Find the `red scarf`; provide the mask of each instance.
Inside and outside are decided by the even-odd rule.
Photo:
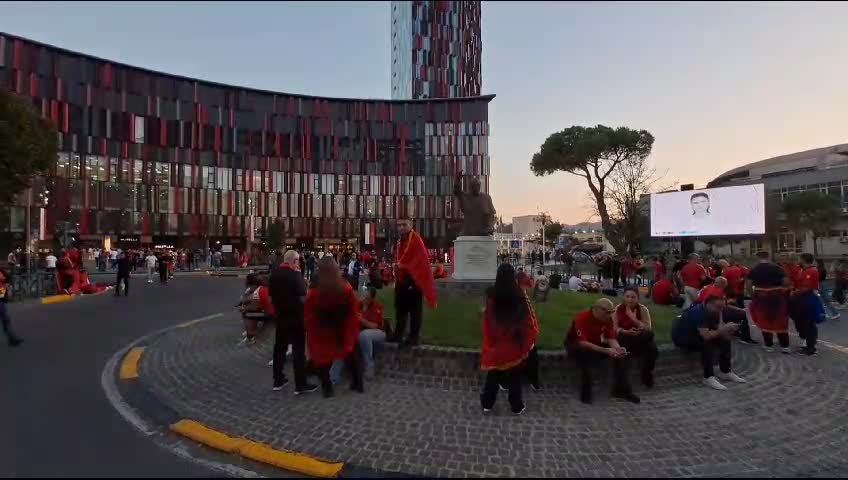
[[[435,309],[437,302],[435,284],[430,266],[430,258],[423,241],[420,236],[416,231],[411,231],[408,235],[406,239],[399,240],[398,244],[396,257],[400,272],[399,277],[406,275],[410,276],[415,284],[422,292],[424,298],[430,307]]]
[[[494,299],[489,298],[485,309],[482,328],[483,332],[483,341],[481,353],[481,370],[508,370],[518,365],[525,360],[534,345],[539,333],[538,323],[533,308],[528,299],[526,293],[522,292],[527,308],[527,315],[515,327],[505,328],[495,320]]]
[[[329,295],[324,293],[318,288],[310,289],[307,293],[304,308],[304,317],[307,345],[310,359],[315,365],[320,366],[331,364],[334,360],[345,358],[353,351],[360,332],[360,323],[359,319],[360,303],[349,283],[343,282],[340,288],[340,295]],[[323,318],[326,312],[334,312],[343,315],[343,320],[336,328],[325,324]]]
[[[636,327],[631,318],[628,316],[626,311],[627,307],[623,304],[621,304],[616,308],[616,313],[617,327],[626,330]],[[637,321],[642,321],[641,314],[641,304],[637,304],[637,308],[635,309]]]

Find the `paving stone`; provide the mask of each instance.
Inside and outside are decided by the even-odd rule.
[[[406,353],[380,352],[377,379],[366,384],[366,394],[351,393],[345,385],[338,386],[335,399],[324,400],[319,393],[295,397],[290,388],[272,393],[270,360],[273,337],[264,337],[253,347],[236,346],[241,328],[237,318],[226,317],[164,334],[147,347],[139,369],[143,386],[172,411],[225,431],[266,442],[277,448],[298,451],[379,470],[433,476],[583,476],[594,477],[621,476],[780,476],[848,476],[848,364],[843,354],[825,349],[815,358],[769,354],[760,349],[734,345],[734,370],[750,381],[744,385],[728,385],[729,392],[708,390],[700,384],[698,363],[664,364],[657,371],[657,387],[650,391],[635,387],[643,402],[638,406],[608,398],[608,389],[597,386],[594,405],[580,404],[569,373],[546,369],[544,391],[535,393],[525,388],[526,413],[519,418],[509,414],[505,395],[501,394],[492,415],[482,416],[478,403],[482,377],[474,362],[462,359],[469,354],[453,349]],[[546,355],[542,362],[556,362],[556,356]],[[436,361],[440,353],[450,360]],[[417,372],[413,376],[403,369],[407,367]],[[564,362],[560,369],[574,369]]]

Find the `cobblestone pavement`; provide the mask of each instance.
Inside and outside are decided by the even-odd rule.
[[[756,347],[735,346],[734,370],[750,380],[746,385],[729,385],[730,391],[718,392],[701,386],[699,370],[674,378],[658,378],[655,390],[641,393],[643,404],[633,405],[611,399],[597,386],[595,405],[581,405],[574,388],[561,386],[536,393],[526,390],[527,413],[520,417],[511,416],[502,394],[492,416],[481,415],[477,387],[436,379],[400,383],[381,375],[366,385],[366,394],[357,394],[339,386],[336,398],[324,400],[319,393],[294,397],[290,386],[282,392],[272,392],[269,366],[272,338],[267,337],[250,349],[236,345],[241,328],[234,315],[170,332],[147,348],[140,368],[143,385],[182,415],[236,435],[242,435],[283,448],[383,471],[438,476],[651,476],[845,476],[848,472],[848,355],[823,348],[816,358],[767,353]]]

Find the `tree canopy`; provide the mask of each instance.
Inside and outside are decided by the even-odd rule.
[[[0,173],[0,204],[8,204],[13,202],[14,198],[29,186],[33,176],[47,170],[56,159],[58,141],[55,127],[38,113],[27,99],[15,95],[0,87]]]
[[[610,243],[619,251],[625,251],[630,242],[619,232],[616,226],[629,217],[622,217],[617,220],[610,213],[608,203],[611,199],[610,185],[614,183],[626,185],[627,181],[621,182],[621,169],[626,166],[634,173],[651,173],[644,163],[651,152],[655,137],[645,130],[636,130],[626,127],[613,128],[602,125],[593,127],[573,126],[549,136],[542,145],[539,152],[535,153],[531,161],[531,169],[535,175],[542,176],[562,171],[584,178],[592,194],[598,215]],[[635,187],[636,191],[645,186],[641,182]],[[631,205],[625,205],[627,212],[632,212]],[[654,182],[647,182],[649,187]]]
[[[812,232],[814,253],[818,254],[817,242],[819,238],[828,236],[831,229],[839,220],[841,216],[841,208],[837,198],[818,191],[806,191],[785,196],[781,210],[784,215],[784,220],[787,226],[799,235],[807,231]]]

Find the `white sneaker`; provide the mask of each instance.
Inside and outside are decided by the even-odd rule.
[[[774,352],[774,348],[772,347],[767,346],[763,346],[764,351],[770,353]]]
[[[717,380],[715,376],[708,377],[703,380],[703,384],[713,389],[723,391],[728,389]]]
[[[150,284],[154,283],[153,280],[148,280],[147,283]]]
[[[724,380],[729,380],[738,383],[743,384],[748,381],[732,372],[724,373],[719,371],[719,377]]]
[[[273,367],[274,360],[272,358],[267,364],[268,367]]]
[[[792,352],[790,347],[783,347],[781,350],[783,354],[791,354]]]

